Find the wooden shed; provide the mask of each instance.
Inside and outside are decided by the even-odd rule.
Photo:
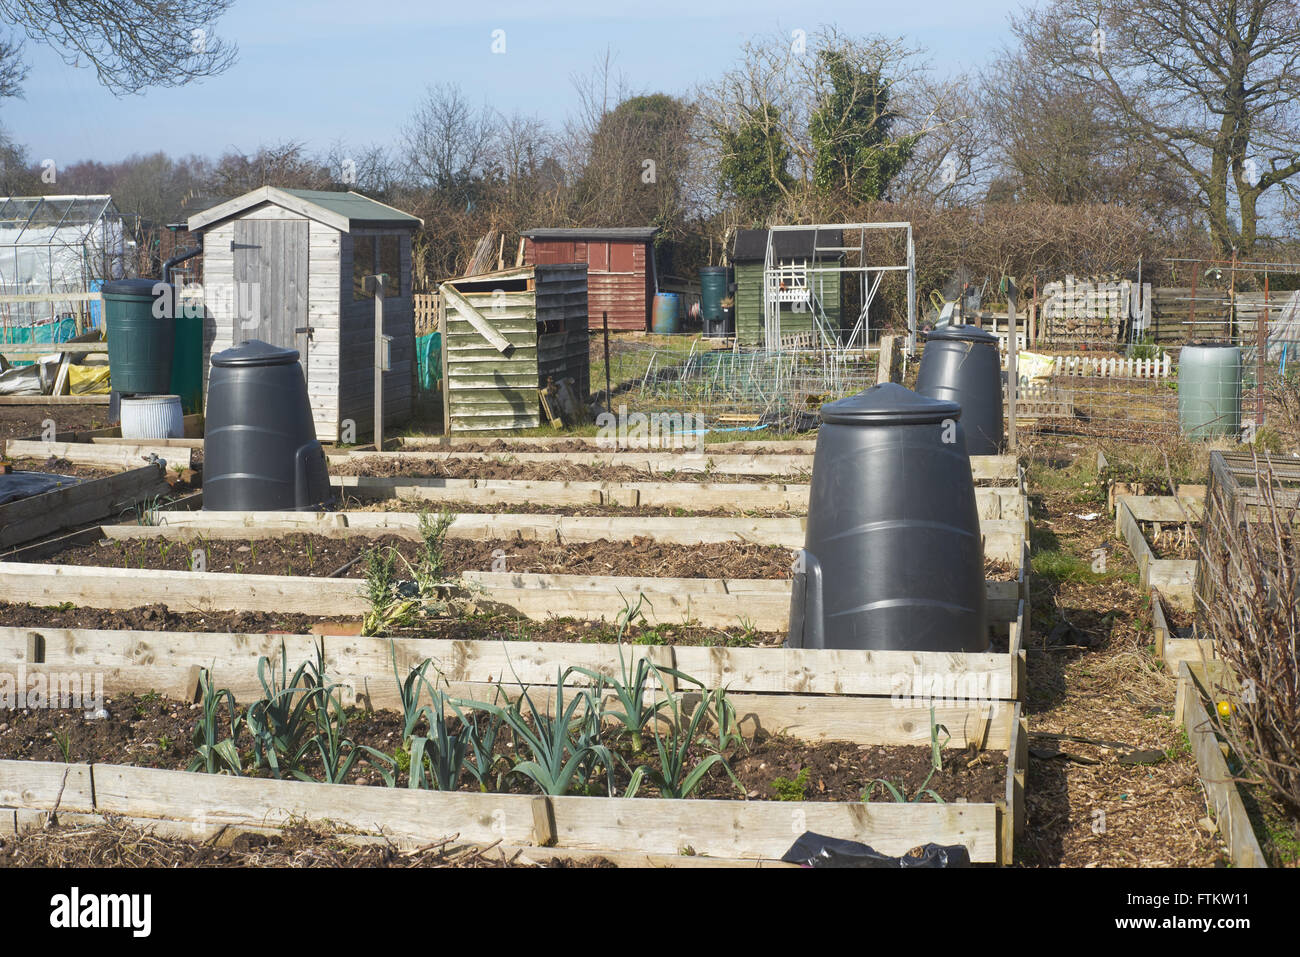
[[[765,340],[764,305],[764,277],[769,230],[755,230],[740,230],[736,233],[732,250],[736,286],[735,299],[736,333],[738,342],[744,345],[763,345]],[[774,241],[775,265],[798,269],[807,267],[818,257],[824,265],[830,265],[826,254],[816,254],[815,248],[844,245],[839,230],[810,230],[776,231]],[[817,272],[812,279],[812,294],[829,321],[837,330],[842,324],[841,274],[833,272]],[[813,313],[806,305],[801,311],[797,303],[781,303],[781,336],[814,331]],[[837,262],[843,259],[843,253],[836,253],[833,258]]]
[[[263,187],[191,216],[188,229],[202,234],[204,296],[206,311],[204,342],[204,397],[210,355],[252,338],[299,350],[319,440],[337,442],[351,421],[358,437],[374,430],[375,285],[363,277],[386,273],[383,306],[383,333],[391,337],[390,370],[384,373],[384,424],[409,419],[414,403],[414,330],[410,239],[422,220],[356,193]]]
[[[587,269],[582,262],[519,267],[442,282],[438,290],[448,433],[535,428],[542,424],[541,389],[570,379],[576,400],[585,404],[590,392]]]
[[[524,231],[524,264],[541,265],[564,263],[583,263],[587,265],[588,304],[590,329],[602,329],[603,313],[607,312],[610,329],[643,331],[649,329],[657,281],[653,243],[658,227],[637,227],[633,228],[586,228],[536,229]]]

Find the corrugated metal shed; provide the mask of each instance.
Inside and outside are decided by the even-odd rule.
[[[584,263],[588,265],[587,286],[589,320],[591,329],[602,329],[602,313],[608,313],[610,329],[643,330],[648,328],[656,285],[653,240],[658,231],[657,227],[616,227],[612,228],[532,229],[522,232],[525,241],[524,260],[525,264]]]
[[[579,399],[585,402],[589,394],[589,338],[587,324],[587,271],[584,264],[571,263],[520,267],[443,282],[438,289],[445,318],[444,347],[448,425],[451,432],[536,428],[542,423],[539,390],[549,382],[571,378]]]

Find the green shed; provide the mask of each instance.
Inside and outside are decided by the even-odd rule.
[[[844,246],[840,229],[776,231],[773,238],[775,259],[774,266],[797,276],[802,273],[809,285],[810,302],[780,302],[780,329],[782,337],[815,331],[814,311],[824,315],[831,328],[843,332],[841,274],[837,272],[803,272],[815,263],[822,266],[843,265],[843,251],[827,253],[825,247]],[[763,346],[765,342],[764,293],[768,230],[740,230],[736,233],[731,254],[735,275],[735,308],[737,341],[743,345]],[[780,286],[782,277],[774,275],[773,282]]]

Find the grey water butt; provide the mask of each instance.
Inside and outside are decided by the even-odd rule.
[[[957,403],[924,397],[896,384],[882,384],[822,407],[811,481],[805,546],[795,563],[788,647],[839,649],[983,652],[988,646],[983,546],[970,463],[960,423],[961,410]]]
[[[203,510],[311,510],[333,502],[325,454],[317,439],[305,382],[297,350],[277,347],[259,340],[251,340],[212,356],[205,423]]]
[[[979,327],[960,325],[937,329],[927,335],[915,389],[923,396],[957,402],[962,408],[962,423],[969,455],[998,455],[1004,442],[1003,401],[1003,380],[998,338]]]

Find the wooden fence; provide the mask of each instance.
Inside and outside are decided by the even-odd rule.
[[[412,296],[414,310],[415,336],[428,335],[438,331],[438,310],[436,293],[417,293]]]

